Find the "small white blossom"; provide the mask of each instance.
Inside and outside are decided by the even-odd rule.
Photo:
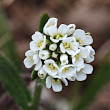
[[[49,47],[49,48],[51,51],[55,51],[57,48],[57,44],[51,44]]]
[[[68,27],[69,28],[67,32],[67,34],[69,37],[72,33],[73,35],[74,30],[75,32],[76,25],[74,24],[69,24]]]
[[[91,36],[86,34],[84,30],[78,29],[77,28],[73,34],[73,38],[74,36],[76,40],[81,46],[85,45],[89,45],[93,43],[93,40]]]
[[[38,54],[37,54],[33,56],[34,63],[36,64],[34,69],[36,70],[36,71],[40,69],[42,65],[42,63],[41,59],[40,59]]]
[[[37,55],[37,53],[31,50],[28,50],[25,54],[26,58],[24,60],[24,64],[26,68],[30,68],[35,64],[37,63],[35,61],[34,63],[33,57],[36,53]]]
[[[68,84],[67,80],[63,78],[63,79],[59,76],[55,76],[54,78],[50,76],[49,75],[46,79],[46,86],[47,88],[51,88],[51,85],[54,92],[58,92],[62,91],[62,85],[61,81],[64,82],[65,86],[69,85]]]
[[[54,76],[58,74],[59,68],[55,61],[51,59],[47,59],[49,60],[45,60],[44,64],[45,62],[45,65],[43,65],[43,69],[45,70],[45,73],[46,71],[49,75]]]
[[[46,77],[46,73],[43,68],[40,68],[39,72],[38,70],[38,76],[42,79],[44,79]]]
[[[72,63],[77,67],[79,67],[84,64],[84,58],[87,58],[89,54],[89,50],[85,47],[80,47],[80,49],[78,49],[72,57]]]
[[[49,51],[47,50],[40,50],[39,53],[39,57],[44,60],[47,60],[45,59],[49,58]]]
[[[66,64],[68,64],[68,56],[66,54],[62,54],[60,57],[60,61],[62,66]]]
[[[91,74],[93,70],[93,67],[89,64],[85,64],[81,67],[83,68],[79,68],[81,69],[77,71],[76,75],[76,79],[79,81],[81,81],[86,80],[87,76],[86,74]]]
[[[50,18],[45,25],[43,29],[43,31],[46,35],[50,35],[48,33],[48,28],[52,26],[57,26],[57,23],[58,19],[56,18]]]
[[[34,40],[30,42],[30,49],[34,51],[42,50],[45,46],[46,44],[46,36],[42,34],[39,32],[35,32],[34,36],[33,34],[32,36],[32,40]]]
[[[50,40],[55,43],[57,43],[61,40],[65,39],[67,36],[68,26],[64,24],[61,24],[57,30],[57,27],[56,26],[52,26],[48,28],[48,32],[50,36]]]
[[[74,55],[76,50],[77,50],[79,45],[78,44],[73,37],[69,37],[65,39],[64,39],[60,45],[60,49],[62,53],[66,53],[66,52],[70,55]]]
[[[86,63],[92,63],[90,62],[94,61],[95,50],[90,46],[86,46],[86,47],[89,52],[89,54],[87,58],[85,58]]]
[[[69,65],[65,65],[60,68],[59,76],[64,77],[62,78],[67,78],[68,76],[72,76],[74,72],[75,74],[76,72],[76,67],[75,69],[74,65],[70,64]]]

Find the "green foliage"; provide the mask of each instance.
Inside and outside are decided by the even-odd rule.
[[[0,52],[4,53],[5,55],[6,56],[7,56],[12,64],[16,66],[17,70],[20,71],[21,69],[19,59],[18,54],[16,50],[14,42],[12,38],[12,35],[7,22],[6,16],[3,10],[2,11],[2,7],[0,7]]]
[[[43,33],[43,28],[47,21],[48,21],[49,17],[47,13],[46,13],[42,14],[42,15],[40,19],[39,30],[39,32]]]
[[[28,104],[30,101],[31,103],[31,97],[30,93],[27,88],[26,85],[17,72],[7,60],[1,55],[0,56],[0,78],[2,81],[4,85],[7,90],[13,97],[16,101],[21,107],[23,110],[27,110],[29,109]]]
[[[94,79],[90,82],[92,83],[88,84],[88,87],[85,91],[85,92],[80,101],[75,108],[72,109],[75,110],[85,110],[86,108],[94,98],[103,85],[110,79],[110,53],[104,58],[107,58],[103,60],[105,61],[103,61],[98,69],[94,74]]]
[[[36,79],[38,77],[37,73],[39,72],[37,71],[36,71],[33,69],[31,76],[32,80]]]

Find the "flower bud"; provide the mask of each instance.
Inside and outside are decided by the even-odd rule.
[[[39,57],[44,60],[47,60],[45,59],[49,58],[49,51],[45,50],[41,50],[39,53]]]
[[[42,79],[44,79],[46,77],[46,73],[42,67],[38,72],[38,76]]]
[[[55,51],[57,47],[57,44],[51,44],[49,47],[49,48],[51,51]]]
[[[66,54],[62,54],[60,57],[61,65],[69,64],[68,63],[68,56]]]

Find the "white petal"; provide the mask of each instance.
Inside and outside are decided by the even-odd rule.
[[[35,41],[31,41],[30,44],[30,49],[33,51],[38,51],[38,49],[36,45],[36,42]]]
[[[29,50],[25,53],[25,56],[33,56],[37,53],[35,51]]]
[[[77,73],[76,78],[78,81],[82,81],[86,80],[87,76],[86,74],[82,73]]]
[[[26,68],[30,68],[34,65],[33,61],[30,61],[30,57],[29,59],[28,57],[24,59],[24,64]]]
[[[80,47],[80,53],[82,58],[87,58],[89,54],[89,50],[84,47]]]
[[[68,26],[68,30],[67,34],[68,36],[72,34],[75,30],[76,26],[75,24],[69,24]]]
[[[65,53],[65,49],[62,43],[60,45],[60,51],[63,53]]]
[[[84,59],[86,63],[90,63],[94,61],[94,56],[89,56],[85,59]]]
[[[61,24],[58,29],[58,33],[65,34],[66,34],[68,30],[68,26],[64,24]]]
[[[71,42],[70,45],[71,45],[73,50],[78,50],[78,43]]]
[[[53,35],[57,34],[57,27],[56,26],[52,26],[48,28],[48,32],[50,36],[55,36]]]
[[[85,39],[83,42],[83,45],[88,45],[93,43],[93,40],[91,36],[87,35],[86,34]]]
[[[59,39],[54,39],[51,37],[50,36],[50,40],[55,43],[58,43],[59,41]]]
[[[40,70],[38,72],[38,76],[42,79],[44,79],[46,77],[46,73],[43,68],[44,67],[40,68]]]
[[[50,18],[45,25],[43,29],[43,32],[48,35],[48,28],[52,26],[57,26],[57,23],[58,19],[56,18]]]
[[[33,56],[34,64],[37,64],[38,63],[40,59],[38,55],[39,54],[36,54]]]
[[[85,68],[84,66],[82,73],[83,72],[86,74],[91,74],[93,71],[93,67],[89,64],[85,64]]]
[[[52,83],[52,87],[54,92],[58,92],[62,91],[62,84],[61,83],[59,84]]]
[[[40,69],[42,65],[42,61],[41,60],[36,64],[35,69],[36,71]]]
[[[78,68],[79,67],[84,64],[84,60],[80,57],[80,59],[76,59],[75,64]]]
[[[43,65],[43,68],[45,72],[50,73],[51,73],[51,69],[50,71],[49,68],[46,66],[48,65]]]
[[[79,37],[80,35],[80,37],[85,35],[85,31],[80,29],[76,29],[73,35],[74,36],[78,37],[77,36]]]
[[[46,86],[47,88],[51,88],[52,83],[51,78],[49,75],[46,79]]]
[[[36,31],[38,32],[34,32],[36,33],[32,35],[32,40],[36,42],[40,41],[38,40],[43,40],[43,36],[40,32]]]
[[[62,81],[65,85],[66,86],[68,86],[68,81],[64,78],[61,79]]]
[[[55,61],[51,59],[48,59],[47,61],[46,59],[44,63],[46,64],[51,63],[55,63]]]
[[[74,55],[76,53],[72,50],[66,50],[69,55]]]

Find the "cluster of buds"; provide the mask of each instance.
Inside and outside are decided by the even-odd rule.
[[[74,24],[68,24],[70,25],[61,24],[57,29],[57,25],[58,19],[56,18],[50,18],[45,25],[43,29],[43,33],[41,33],[37,31],[32,35],[32,40],[30,43],[30,50],[28,50],[25,54],[26,58],[24,60],[24,64],[26,68],[31,68],[34,64],[35,66],[35,71],[38,71],[38,76],[42,79],[46,78],[46,86],[47,88],[51,88],[52,86],[53,91],[58,92],[60,92],[62,89],[62,83],[64,83],[66,87],[67,85],[68,87],[68,81],[73,81],[77,80],[78,81],[82,81],[86,79],[87,78],[87,74],[91,74],[93,70],[93,67],[89,64],[87,63],[91,63],[94,59],[95,52],[93,48],[90,46],[93,42],[92,35],[91,37],[90,33],[86,33],[85,31],[80,29],[76,29],[76,25]]]

